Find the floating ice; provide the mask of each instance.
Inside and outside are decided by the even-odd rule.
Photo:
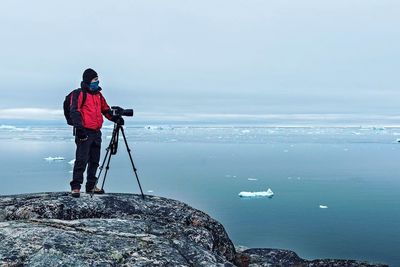
[[[146,128],[144,129],[151,130],[163,130],[163,127],[160,126],[148,125],[144,127]]]
[[[323,209],[327,209],[329,207],[325,205],[319,205],[319,208]]]
[[[64,160],[64,157],[48,157],[43,159],[47,160],[45,161],[59,161]]]
[[[269,187],[267,191],[253,192],[249,192],[243,191],[239,193],[239,196],[242,197],[272,197],[274,194],[270,188]]]
[[[381,127],[377,126],[379,127],[373,127],[373,130],[380,131],[386,130],[386,128],[385,127]]]
[[[246,180],[253,181],[257,181],[259,179],[255,178],[249,178]]]
[[[72,160],[68,162],[70,165],[74,165],[75,159]]]
[[[151,190],[146,191],[149,193],[153,193],[155,191]]]
[[[241,133],[250,133],[250,130],[242,130]]]
[[[25,131],[29,129],[27,128],[21,128],[11,125],[0,125],[0,130],[4,130],[17,131]]]
[[[396,142],[400,142],[400,139],[396,139]]]
[[[103,125],[102,128],[105,129],[113,129],[114,127],[114,125]]]

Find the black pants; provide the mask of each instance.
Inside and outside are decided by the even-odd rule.
[[[96,180],[96,175],[97,169],[99,165],[101,144],[101,130],[97,131],[87,130],[88,138],[86,141],[81,141],[75,136],[76,149],[76,153],[72,180],[70,183],[72,189],[80,189],[83,182],[83,175],[87,166],[88,164],[87,173],[86,190],[91,190],[95,186]]]

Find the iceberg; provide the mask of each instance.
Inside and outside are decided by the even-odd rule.
[[[376,131],[382,131],[387,129],[384,127],[377,126],[372,128],[372,129]]]
[[[144,127],[146,128],[144,129],[151,130],[163,130],[163,127],[161,126],[148,125]]]
[[[29,129],[27,128],[22,128],[11,125],[6,125],[2,124],[1,126],[0,124],[0,130],[18,131],[26,131]]]
[[[327,209],[329,207],[325,205],[319,205],[319,208],[323,209]]]
[[[272,197],[274,194],[270,188],[269,187],[267,191],[251,192],[249,192],[243,191],[239,193],[239,197]]]
[[[64,160],[64,157],[48,157],[43,159],[47,160],[45,161],[59,161]]]

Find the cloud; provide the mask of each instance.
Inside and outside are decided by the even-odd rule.
[[[345,126],[374,125],[378,124],[380,125],[393,126],[400,125],[400,116],[396,115],[357,114],[352,114],[348,113],[338,114],[307,113],[301,114],[300,113],[274,114],[269,113],[261,114],[231,113],[165,113],[143,112],[136,112],[133,119],[135,123],[150,123],[154,122],[161,123],[198,123],[205,124],[209,123],[234,124],[276,125],[298,126],[304,126],[308,125],[313,126]],[[63,110],[57,109],[25,108],[12,108],[10,109],[0,109],[0,119],[16,119],[44,121],[54,120],[55,121],[64,121]]]
[[[63,111],[61,110],[52,109],[30,108],[12,108],[10,109],[0,109],[0,119],[20,119],[43,120],[57,120],[63,118]]]

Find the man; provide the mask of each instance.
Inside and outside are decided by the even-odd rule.
[[[101,129],[103,122],[103,115],[109,120],[120,124],[124,123],[122,117],[114,117],[105,99],[100,92],[102,89],[99,85],[98,75],[94,70],[89,68],[84,71],[81,86],[81,90],[74,92],[71,97],[70,115],[73,123],[76,147],[76,154],[73,172],[73,177],[70,183],[71,189],[71,195],[78,198],[80,195],[81,184],[83,183],[83,174],[87,166],[86,194],[93,191],[96,194],[104,194],[104,190],[97,188],[96,185],[97,180],[96,175],[97,169],[99,165],[101,144]]]

